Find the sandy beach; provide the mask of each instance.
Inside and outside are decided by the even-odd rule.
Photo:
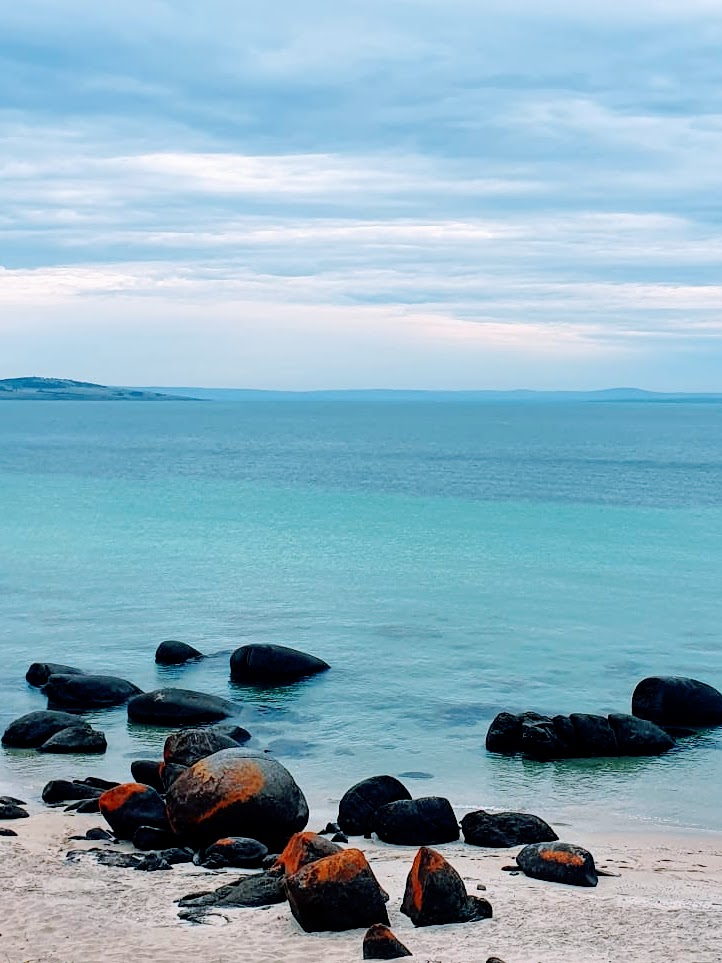
[[[491,921],[416,929],[399,911],[405,880],[416,849],[384,845],[375,840],[351,840],[364,850],[381,885],[390,893],[389,913],[393,930],[418,959],[430,963],[482,963],[493,954],[508,963],[641,963],[674,959],[675,963],[718,963],[722,957],[722,835],[669,831],[599,835],[580,826],[556,826],[562,838],[587,846],[595,856],[598,867],[620,875],[601,878],[595,890],[535,881],[502,871],[518,850],[481,850],[461,843],[437,847],[464,877],[470,894],[481,884],[495,911]],[[306,935],[294,920],[287,904],[263,909],[227,909],[209,916],[207,926],[179,921],[174,900],[190,892],[213,888],[239,876],[237,869],[211,873],[189,864],[151,874],[99,866],[91,857],[76,863],[65,861],[67,850],[101,845],[131,849],[129,844],[71,842],[69,837],[105,823],[100,816],[44,811],[10,824],[19,836],[0,839],[0,962],[9,963],[174,963],[178,960],[203,960],[207,963],[282,963],[347,963],[361,959],[363,931]],[[308,828],[321,829],[330,813],[314,812]]]

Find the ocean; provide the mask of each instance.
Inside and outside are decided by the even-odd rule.
[[[446,795],[459,808],[521,808],[553,821],[580,817],[601,828],[656,825],[722,830],[722,730],[701,732],[661,758],[538,763],[486,754],[483,741],[490,721],[499,710],[628,712],[635,683],[649,674],[691,675],[722,688],[722,404],[313,400],[236,402],[3,402],[0,409],[0,730],[21,713],[44,707],[45,699],[23,681],[31,661],[56,661],[127,678],[146,689],[173,684],[236,699],[257,748],[269,748],[293,772],[312,803],[328,807],[356,780],[379,773],[401,774],[414,795]],[[109,738],[105,757],[50,757],[31,752],[0,750],[0,788],[34,798],[50,777],[97,774],[125,780],[132,758],[159,757],[166,732],[130,725],[124,707],[88,716]],[[330,673],[282,688],[243,687],[229,682],[228,654],[248,642],[279,642],[312,652],[332,664]],[[169,670],[154,666],[154,649],[168,637],[187,641],[214,657]]]

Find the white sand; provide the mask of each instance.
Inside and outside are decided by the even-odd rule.
[[[558,831],[565,840],[589,847],[600,866],[622,874],[619,878],[601,878],[597,889],[584,889],[534,881],[502,872],[516,851],[479,850],[460,843],[438,847],[464,877],[471,894],[481,882],[494,909],[494,920],[469,924],[416,929],[399,911],[404,884],[415,850],[360,841],[380,882],[390,895],[389,911],[393,930],[419,960],[434,963],[482,963],[492,954],[510,963],[716,963],[722,962],[722,836],[659,832],[654,835],[600,836],[577,829]],[[238,876],[238,871],[210,874],[191,865],[175,866],[172,872],[145,873],[99,866],[90,858],[74,864],[65,861],[66,850],[108,844],[68,842],[68,837],[104,823],[101,816],[76,816],[47,811],[6,825],[20,833],[18,838],[0,838],[0,963],[285,963],[344,963],[361,960],[362,930],[336,934],[306,935],[295,922],[286,903],[266,909],[227,909],[203,926],[180,922],[173,900],[189,892],[213,888]],[[314,818],[308,828],[321,828],[326,820]]]

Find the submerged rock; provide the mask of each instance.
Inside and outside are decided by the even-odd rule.
[[[588,851],[578,846],[561,842],[530,844],[520,851],[516,859],[517,863],[526,876],[537,879],[587,887],[596,887],[598,879],[593,857]]]
[[[238,682],[287,682],[328,670],[330,666],[324,661],[312,655],[284,646],[272,644],[251,644],[236,649],[230,657],[231,680]]]
[[[492,908],[488,901],[468,894],[464,882],[454,868],[435,850],[423,846],[417,854],[407,880],[401,911],[418,927],[423,926],[462,923],[492,918]]]
[[[91,709],[112,707],[124,704],[133,696],[139,694],[142,690],[131,682],[112,676],[77,674],[59,674],[50,676],[43,690],[48,699],[48,709],[58,708],[80,712]]]
[[[162,726],[188,726],[219,721],[237,714],[240,709],[237,705],[223,698],[195,691],[176,688],[164,688],[132,697],[128,703],[128,717],[131,722]]]
[[[204,658],[203,653],[186,643],[175,640],[167,640],[160,643],[155,652],[155,663],[159,665],[180,665],[195,660]]]
[[[2,736],[2,744],[7,747],[18,748],[37,748],[61,730],[79,725],[77,716],[66,712],[47,710],[38,710],[21,716],[9,725]]]
[[[42,688],[47,682],[51,675],[57,674],[68,675],[81,675],[85,673],[81,670],[74,667],[61,664],[42,662],[37,662],[30,665],[25,677],[27,682],[33,687]]]
[[[641,681],[635,688],[632,699],[632,714],[662,726],[688,726],[701,727],[722,725],[722,693],[708,684],[691,678],[681,677],[648,677]]]
[[[385,805],[377,811],[374,828],[379,838],[385,842],[400,845],[418,845],[423,846],[451,842],[459,839],[459,825],[449,800],[442,797],[423,797],[411,800],[399,800]]]
[[[540,842],[548,842],[557,840],[558,836],[546,822],[535,815],[513,812],[490,813],[480,810],[465,815],[461,821],[461,827],[466,842],[472,845],[494,848],[509,847]]]
[[[411,952],[400,942],[389,928],[382,924],[373,924],[365,935],[363,943],[363,960],[388,960],[411,956]]]
[[[339,803],[338,824],[335,831],[340,831],[348,835],[364,835],[374,830],[376,813],[383,805],[403,799],[411,800],[411,793],[395,776],[379,775],[367,778],[357,783],[346,792]]]
[[[107,741],[104,733],[93,729],[88,725],[75,726],[66,728],[55,734],[38,748],[39,752],[59,754],[77,753],[88,754],[101,754],[107,751]]]

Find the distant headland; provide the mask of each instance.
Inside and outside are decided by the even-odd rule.
[[[86,401],[153,401],[188,400],[187,396],[174,396],[170,394],[150,390],[121,387],[112,387],[91,383],[64,379],[33,377],[23,377],[0,380],[0,400],[63,400]]]

